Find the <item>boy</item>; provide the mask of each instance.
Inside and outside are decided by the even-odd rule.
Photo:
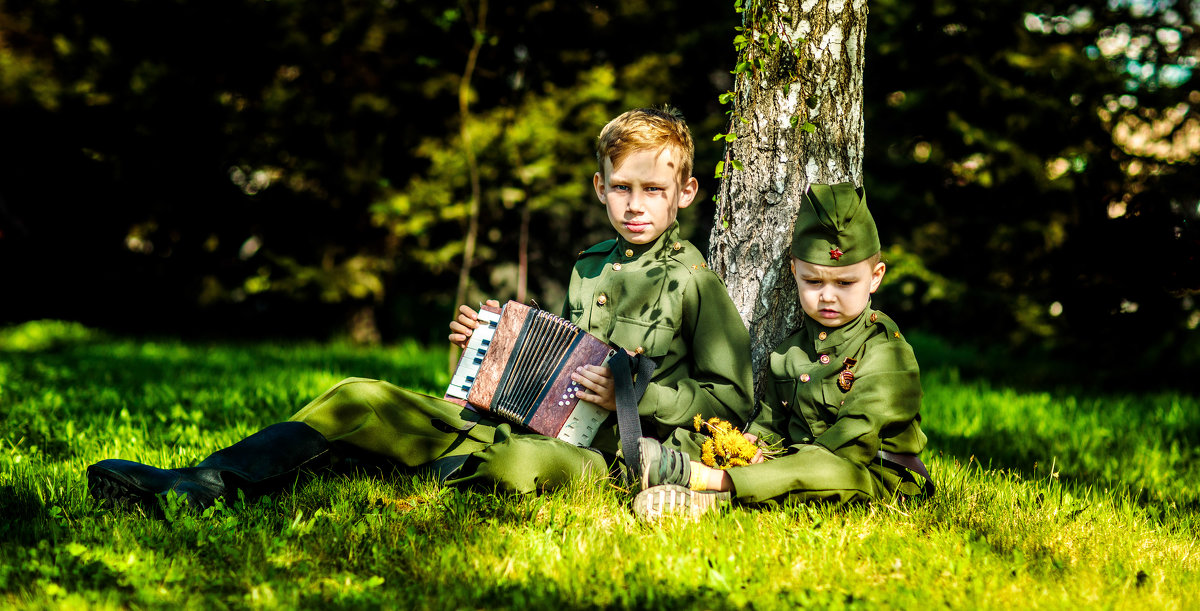
[[[927,441],[919,426],[921,389],[916,358],[891,319],[870,307],[870,297],[879,286],[887,267],[880,259],[880,240],[863,191],[846,182],[830,186],[814,184],[802,200],[791,244],[792,267],[804,316],[799,329],[772,352],[764,402],[750,432],[770,441],[783,441],[787,454],[765,462],[759,454],[749,466],[712,469],[650,439],[641,439],[643,491],[635,498],[634,510],[644,520],[671,513],[697,514],[729,502],[731,496],[746,504],[798,501],[851,502],[920,493],[910,469],[922,475],[929,493],[933,489],[925,468],[916,457]]]
[[[693,143],[685,121],[674,112],[637,108],[618,117],[603,128],[596,150],[600,168],[593,178],[594,188],[619,236],[581,252],[572,274],[563,316],[592,334],[619,347],[652,358],[658,366],[637,408],[644,433],[662,440],[698,415],[745,422],[752,393],[748,335],[721,281],[707,267],[694,245],[678,239],[677,211],[690,205],[698,188],[692,175]],[[89,492],[99,499],[151,501],[173,489],[195,506],[205,506],[238,488],[250,495],[265,493],[294,481],[299,473],[327,464],[332,458],[363,457],[388,459],[405,467],[429,469],[451,484],[477,484],[520,493],[555,487],[583,477],[600,477],[619,469],[616,419],[611,416],[588,449],[540,435],[517,432],[484,414],[380,381],[351,378],[339,383],[283,423],[272,425],[188,468],[167,470],[122,460],[106,460],[88,467]],[[577,395],[611,411],[615,408],[613,380],[607,366],[579,368],[572,376],[587,390]],[[476,324],[476,311],[462,305],[448,339],[464,347]],[[699,455],[683,430],[666,445]]]

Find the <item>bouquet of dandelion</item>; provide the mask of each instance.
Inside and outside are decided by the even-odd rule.
[[[702,446],[701,462],[707,466],[718,469],[725,469],[735,466],[750,465],[761,451],[765,460],[781,452],[778,448],[762,447],[745,437],[741,431],[728,422],[715,417],[705,421],[697,414],[692,422],[696,431],[707,434],[710,438],[705,440]]]

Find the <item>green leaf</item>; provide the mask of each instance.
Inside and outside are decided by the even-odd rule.
[[[813,123],[805,122],[801,127],[805,132],[810,133],[815,132],[816,127]]]
[[[730,162],[734,170],[740,171],[744,169],[744,164],[739,160],[735,159]]]
[[[725,138],[726,142],[733,142],[737,140],[737,136],[736,133],[730,132],[731,133],[725,135]]]
[[[789,118],[790,127],[795,128],[797,125],[799,121],[799,116],[794,115]]]
[[[723,175],[725,163],[724,160],[717,162],[715,170],[714,178],[723,178]]]

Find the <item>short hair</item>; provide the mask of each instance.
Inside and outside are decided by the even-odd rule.
[[[602,130],[598,139],[596,152],[599,171],[603,175],[605,158],[610,159],[614,168],[618,167],[627,156],[636,150],[656,150],[671,146],[679,152],[680,162],[680,184],[691,176],[694,162],[694,143],[689,129],[680,110],[665,105],[662,109],[640,108],[627,111],[610,121]]]

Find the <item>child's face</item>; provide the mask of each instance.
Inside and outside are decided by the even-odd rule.
[[[606,205],[611,224],[626,241],[635,244],[645,244],[655,241],[675,220],[679,209],[689,207],[696,194],[699,185],[694,177],[690,177],[680,186],[678,153],[671,146],[658,150],[645,149],[634,151],[626,156],[619,167],[613,169],[611,159],[605,158],[603,175],[597,171],[594,177],[594,187],[599,200]]]
[[[872,266],[870,259],[851,265],[838,267],[817,265],[792,257],[793,273],[796,279],[801,307],[809,317],[826,327],[839,327],[853,320],[863,312],[867,305],[871,294],[878,289],[886,269],[885,263],[880,262]]]

